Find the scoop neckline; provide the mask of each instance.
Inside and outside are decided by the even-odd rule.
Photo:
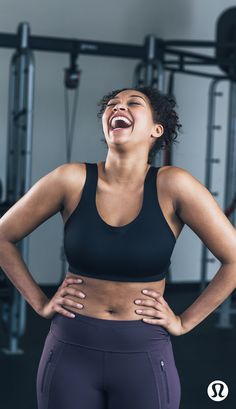
[[[96,202],[97,191],[98,179],[99,174],[98,171],[98,163],[95,163],[96,174],[95,193],[94,201],[96,213],[98,218],[103,225],[112,230],[123,230],[130,227],[132,225],[139,221],[143,213],[144,209],[145,195],[147,182],[151,173],[151,168],[154,168],[151,164],[146,174],[144,179],[143,188],[143,195],[141,207],[139,212],[135,217],[135,218],[128,223],[124,225],[118,226],[113,226],[109,224],[103,219],[99,213]]]

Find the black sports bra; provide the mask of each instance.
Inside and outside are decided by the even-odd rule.
[[[137,216],[128,224],[121,226],[111,226],[102,219],[98,212],[95,201],[98,178],[98,170],[97,163],[86,163],[86,178],[81,197],[77,206],[64,225],[64,245],[65,253],[69,266],[68,271],[84,276],[107,280],[141,282],[158,281],[164,278],[170,264],[170,258],[176,242],[175,236],[163,214],[157,198],[156,179],[159,168],[151,166],[148,170],[145,178],[142,208]]]

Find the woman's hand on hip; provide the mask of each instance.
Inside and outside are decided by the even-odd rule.
[[[66,277],[58,288],[56,292],[52,298],[47,302],[43,306],[39,311],[39,315],[50,320],[57,312],[67,317],[72,318],[76,316],[71,312],[62,307],[64,306],[67,307],[71,306],[80,310],[83,308],[83,305],[67,297],[71,295],[79,298],[84,299],[86,295],[82,292],[73,288],[69,288],[69,284],[82,283],[82,279],[74,278],[70,277],[70,278]]]
[[[139,315],[146,316],[142,320],[153,325],[158,325],[162,326],[171,334],[176,336],[183,335],[185,332],[181,320],[180,316],[176,315],[165,300],[161,294],[157,292],[152,290],[148,290],[145,294],[143,289],[141,292],[151,298],[139,299],[140,303],[136,303],[137,299],[133,302],[139,307],[134,311]]]

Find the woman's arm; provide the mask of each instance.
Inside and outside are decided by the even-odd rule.
[[[0,265],[3,270],[10,280],[37,313],[48,299],[37,284],[30,273],[15,243],[17,243],[38,227],[42,223],[62,209],[64,205],[64,201],[66,181],[66,172],[68,165],[66,164],[58,167],[45,176],[38,180],[0,219]]]
[[[193,176],[185,170],[174,166],[169,172],[169,182],[177,214],[181,220],[189,226],[193,230],[212,253],[222,264],[214,277],[198,298],[194,302],[191,306],[186,309],[180,316],[183,328],[188,332],[202,321],[224,301],[232,292],[236,287],[236,230],[232,224],[225,215],[212,195],[207,188],[203,185]]]

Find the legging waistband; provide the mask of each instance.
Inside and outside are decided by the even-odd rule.
[[[105,351],[118,352],[141,352],[162,349],[171,342],[169,332],[163,327],[157,324],[150,324],[140,320],[110,320],[102,319],[76,314],[74,318],[65,317],[57,312],[51,322],[50,330],[57,339],[63,342],[94,349]]]

